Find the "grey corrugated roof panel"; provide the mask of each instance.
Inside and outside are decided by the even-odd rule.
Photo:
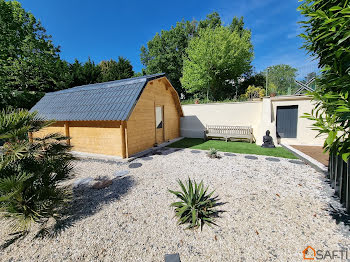
[[[90,111],[88,117],[88,119],[92,120],[96,120],[95,119],[96,112],[94,111]]]
[[[116,117],[117,113],[118,112],[115,112],[111,111],[111,113],[110,111],[107,117],[107,118],[111,118],[112,119]]]
[[[93,120],[127,120],[138,100],[147,82],[157,78],[165,76],[165,74],[158,74],[108,82],[81,86],[46,94],[30,111],[38,111],[39,115],[47,119],[53,119],[58,121]]]
[[[119,111],[119,113],[118,117],[124,119],[126,119],[125,115],[125,111]]]
[[[115,119],[117,116],[118,118],[119,112],[120,111],[111,111],[113,112],[109,112],[111,113],[110,118]]]
[[[128,119],[128,112],[125,111],[123,112],[121,117],[126,119],[127,117]]]

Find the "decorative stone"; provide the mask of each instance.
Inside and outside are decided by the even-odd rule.
[[[270,131],[268,130],[267,129],[266,134],[267,135],[263,136],[263,143],[261,147],[266,148],[275,148],[275,146],[273,142],[273,138],[270,135]]]
[[[165,262],[181,262],[180,259],[180,257],[178,253],[174,254],[166,254],[165,257]]]
[[[255,160],[259,158],[255,156],[254,156],[252,156],[248,155],[244,157],[247,159]]]
[[[140,163],[132,163],[127,167],[132,168],[138,168],[142,166],[142,164]]]
[[[225,156],[236,156],[236,154],[230,153],[224,153]]]
[[[102,180],[95,182],[92,186],[93,189],[101,189],[109,186],[113,183],[112,180],[108,179],[102,179]]]
[[[200,153],[200,151],[198,150],[191,150],[191,153]]]
[[[279,162],[280,162],[280,159],[271,157],[268,157],[264,159],[268,160],[266,161]]]
[[[123,171],[118,171],[114,173],[114,176],[119,177],[125,176],[125,175],[129,174],[130,171],[128,170],[121,170]]]
[[[300,165],[305,163],[299,160],[289,160],[290,163],[299,164]]]
[[[88,177],[87,178],[83,178],[79,179],[74,182],[74,187],[79,187],[81,185],[89,184],[93,179],[94,178]]]
[[[151,160],[154,158],[150,156],[146,156],[141,158],[143,160],[147,160],[145,161],[150,160]]]

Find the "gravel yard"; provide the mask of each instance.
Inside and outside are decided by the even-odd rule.
[[[338,204],[332,196],[333,192],[323,178],[324,176],[300,161],[262,156],[250,157],[238,154],[221,153],[222,159],[210,159],[205,155],[205,151],[188,149],[177,151],[173,149],[161,150],[163,155],[158,154],[135,160],[131,164],[85,160],[76,162],[76,177],[70,182],[73,186],[80,182],[80,186],[74,188],[74,199],[70,217],[66,219],[61,232],[52,237],[34,238],[32,233],[25,238],[17,241],[0,252],[0,261],[164,261],[164,254],[179,253],[183,262],[192,261],[302,261],[302,250],[309,246],[324,250],[339,250],[350,245],[349,228],[342,223],[338,223],[330,214],[331,206],[337,208]],[[218,225],[212,228],[205,226],[203,230],[188,231],[177,225],[173,209],[168,205],[176,199],[167,189],[178,189],[177,179],[187,180],[188,176],[213,188],[223,204],[219,208],[224,211],[216,221]],[[93,189],[88,186],[90,181],[81,178],[104,176],[113,179],[113,184],[103,189]],[[0,246],[8,239],[3,223],[0,227]],[[114,176],[117,171],[126,171],[117,173],[122,177]]]

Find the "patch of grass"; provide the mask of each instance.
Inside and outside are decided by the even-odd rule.
[[[225,152],[248,154],[262,155],[278,157],[293,159],[297,159],[297,157],[287,150],[281,147],[271,148],[263,148],[255,144],[251,144],[246,142],[228,142],[217,140],[211,140],[205,141],[204,139],[190,138],[185,138],[181,140],[169,145],[168,147],[177,148],[186,148],[206,150],[210,150],[210,148],[214,148],[220,151]]]

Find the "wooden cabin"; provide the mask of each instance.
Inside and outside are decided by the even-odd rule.
[[[38,132],[35,136],[40,136],[50,133],[61,133],[70,138],[67,142],[73,146],[73,151],[119,156],[123,158],[131,156],[139,152],[180,136],[180,118],[183,114],[178,95],[164,73],[133,78],[81,86],[46,94],[30,111],[38,111],[39,115],[49,120],[55,120],[54,124]]]

